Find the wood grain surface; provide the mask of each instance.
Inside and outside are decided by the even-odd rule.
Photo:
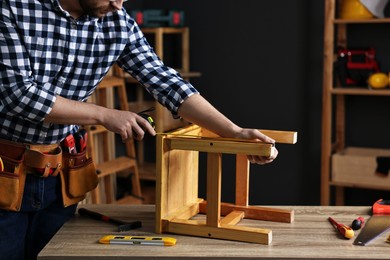
[[[139,229],[118,233],[115,225],[76,215],[74,219],[65,224],[41,252],[38,259],[53,259],[57,260],[64,259],[140,259],[144,260],[161,258],[170,259],[273,259],[390,259],[390,245],[385,241],[390,232],[385,232],[366,246],[357,246],[353,245],[354,238],[348,240],[340,236],[328,220],[329,215],[340,223],[350,225],[355,218],[361,216],[369,220],[371,207],[325,206],[277,206],[277,208],[291,209],[295,210],[295,221],[291,223],[280,223],[245,219],[241,222],[246,226],[269,229],[273,230],[273,239],[271,245],[262,245],[250,243],[168,234],[162,235],[177,238],[177,245],[170,247],[159,246],[125,245],[104,245],[97,242],[102,236],[111,234],[118,235],[137,235],[158,236],[154,233],[155,205],[81,205],[87,208],[112,217],[127,221],[142,220],[143,227]],[[195,219],[204,219],[204,215],[199,215]],[[355,237],[360,232],[356,230]]]

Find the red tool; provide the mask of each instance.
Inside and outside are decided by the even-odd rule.
[[[79,153],[84,151],[86,149],[87,145],[87,131],[85,129],[81,129],[75,134],[74,135],[76,145],[76,149]]]
[[[67,149],[70,154],[74,154],[77,153],[77,152],[75,144],[75,140],[73,135],[69,135],[64,139],[63,144],[63,146]]]
[[[79,215],[84,216],[86,216],[96,220],[100,220],[106,222],[108,222],[119,225],[118,228],[118,232],[125,231],[142,227],[142,222],[140,221],[135,221],[127,222],[117,219],[112,218],[94,211],[89,210],[85,208],[79,208],[78,211]]]
[[[351,226],[353,230],[358,230],[363,226],[364,222],[364,218],[363,217],[359,217],[354,220],[353,221]]]
[[[336,227],[340,234],[344,237],[348,239],[352,238],[354,236],[354,232],[351,227],[347,226],[348,225],[341,224],[335,221],[333,218],[329,217],[328,220]]]
[[[355,245],[360,245],[365,246],[369,242],[390,228],[390,201],[381,199],[374,203],[372,210],[373,214],[371,218],[367,222],[354,242]]]

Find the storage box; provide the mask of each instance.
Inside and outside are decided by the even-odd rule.
[[[341,183],[346,186],[356,186],[360,187],[390,190],[390,179],[389,168],[382,164],[378,165],[382,168],[378,168],[377,157],[389,157],[384,159],[386,161],[390,160],[390,149],[359,148],[355,147],[349,147],[342,152],[334,154],[332,157],[332,182]],[[378,174],[378,170],[382,173]]]

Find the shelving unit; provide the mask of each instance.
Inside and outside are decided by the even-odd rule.
[[[138,199],[142,198],[141,188],[135,151],[134,140],[127,141],[125,144],[126,152],[126,156],[115,156],[115,143],[114,134],[102,126],[97,125],[95,126],[84,126],[88,134],[88,152],[94,158],[96,165],[96,169],[98,172],[99,184],[95,190],[91,192],[92,203],[96,204],[105,203],[117,203],[116,198],[115,179],[118,173],[129,175],[130,174],[132,182],[132,192]],[[128,110],[128,106],[124,74],[119,67],[113,66],[109,74],[101,81],[92,97],[90,101],[99,105],[111,108],[114,108],[114,95],[117,94],[121,110]]]
[[[181,44],[181,67],[175,68],[185,80],[189,81],[190,78],[202,76],[199,72],[194,72],[190,71],[190,56],[189,49],[190,51],[189,38],[190,32],[188,27],[182,27],[178,28],[174,27],[159,27],[155,28],[142,28],[142,32],[147,36],[154,36],[154,49],[157,55],[163,60],[166,55],[164,52],[164,35],[176,34],[180,36]],[[156,124],[156,132],[164,132],[176,129],[188,125],[188,123],[182,119],[173,119],[173,118],[170,112],[156,101],[149,101],[144,99],[144,88],[138,84],[139,83],[127,73],[126,78],[127,83],[131,83],[137,85],[135,101],[129,103],[129,107],[130,111],[138,112],[139,111],[145,110],[151,107],[155,107],[155,112],[150,113]],[[137,149],[137,158],[140,175],[140,180],[150,180],[154,181],[156,177],[155,167],[155,163],[145,161],[144,156],[144,146],[143,142],[138,142]]]
[[[390,185],[382,185],[368,181],[365,183],[349,180],[350,181],[340,181],[334,180],[334,172],[340,170],[335,157],[339,156],[348,155],[349,148],[346,144],[345,120],[346,116],[345,105],[345,97],[349,95],[372,96],[390,96],[390,89],[373,90],[366,88],[353,87],[343,88],[337,82],[335,86],[333,66],[335,59],[335,46],[347,47],[347,30],[348,24],[369,24],[390,23],[390,19],[368,19],[360,20],[356,19],[352,20],[338,19],[336,15],[337,5],[342,2],[333,0],[325,0],[325,7],[324,53],[323,82],[323,99],[322,122],[322,145],[321,149],[322,153],[321,162],[321,205],[330,205],[331,189],[332,185],[335,190],[335,201],[336,205],[344,205],[344,187],[350,187],[385,190],[390,190]],[[352,148],[357,154],[355,155],[363,161],[371,162],[370,154],[375,155],[390,154],[389,150],[365,150],[365,148]],[[388,178],[384,181],[389,181]]]

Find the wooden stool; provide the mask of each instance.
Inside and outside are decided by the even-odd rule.
[[[258,243],[263,244],[270,244],[272,240],[272,231],[267,229],[254,228],[236,225],[241,219],[246,218],[289,223],[293,222],[294,214],[293,210],[286,210],[254,206],[248,206],[249,180],[249,163],[245,155],[271,156],[272,144],[246,140],[221,138],[195,125],[187,127],[167,134],[158,135],[157,140],[156,222],[156,232],[161,233],[165,232],[205,237]],[[222,153],[231,154],[236,154],[236,204],[221,203],[221,174]],[[207,152],[207,202],[198,197],[198,162],[199,152]],[[292,132],[261,130],[261,132],[269,136],[278,142],[293,144],[297,138],[297,132]],[[206,221],[190,219],[199,213],[206,214]]]

